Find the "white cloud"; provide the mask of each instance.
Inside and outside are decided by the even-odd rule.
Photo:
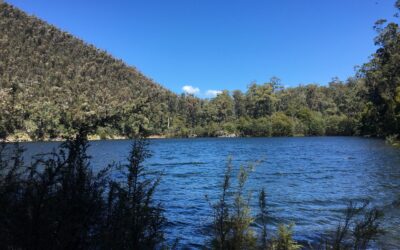
[[[200,92],[200,89],[199,88],[188,85],[186,85],[182,87],[182,89],[185,93],[190,94],[196,94]]]
[[[222,93],[222,91],[218,90],[207,90],[205,94],[207,95],[205,96],[212,97],[216,97],[217,95]]]

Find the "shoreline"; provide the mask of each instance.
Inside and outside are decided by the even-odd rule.
[[[205,138],[269,138],[290,137],[294,138],[303,137],[351,137],[368,138],[372,137],[366,136],[359,136],[355,135],[351,136],[339,135],[332,135],[310,136],[299,135],[289,136],[271,136],[267,137],[247,136],[219,136],[213,137],[193,136],[185,137],[175,136],[161,135],[151,135],[145,138],[148,139],[182,139]],[[0,142],[13,143],[23,143],[46,142],[64,142],[68,139],[62,137],[50,138],[45,138],[41,140],[34,140],[27,136],[17,137],[19,136],[9,136],[4,140],[0,140]],[[101,138],[99,135],[88,135],[88,141],[99,141],[103,140],[106,141],[129,140],[129,138],[125,136],[114,136],[105,138]],[[400,141],[397,140],[391,143],[387,143],[394,147],[400,148]],[[374,137],[373,138],[380,139],[384,140],[384,138]]]
[[[4,140],[0,140],[0,142],[5,141],[3,142],[11,143],[36,142],[64,142],[68,139],[62,137],[50,138],[46,138],[39,140],[35,140],[28,137],[17,137],[12,136],[8,137]],[[116,136],[105,138],[101,138],[100,136],[96,135],[89,135],[88,137],[88,141],[92,141],[111,140],[128,140],[129,138],[125,136]],[[176,138],[182,138],[180,137],[168,137],[164,135],[152,135],[145,138],[150,139],[157,139]]]

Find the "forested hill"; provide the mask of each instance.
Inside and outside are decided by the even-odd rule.
[[[22,131],[35,138],[54,137],[67,133],[82,122],[88,123],[93,122],[107,123],[118,122],[121,133],[137,129],[137,123],[160,126],[161,120],[166,112],[164,102],[169,98],[176,98],[174,94],[146,77],[137,70],[114,58],[105,52],[85,43],[71,35],[58,29],[35,17],[30,16],[8,4],[0,4],[0,90],[1,100],[3,104],[2,110],[3,122],[1,131]],[[8,115],[20,120],[11,119]],[[119,120],[114,122],[117,115]]]
[[[250,83],[246,91],[225,91],[211,99],[202,99],[187,94],[177,95],[165,89],[144,76],[135,69],[114,58],[108,54],[58,29],[7,4],[0,4],[0,139],[9,136],[35,140],[61,137],[73,134],[84,124],[92,129],[91,133],[102,138],[131,135],[142,129],[154,135],[177,136],[295,136],[330,135],[359,135],[396,138],[400,133],[400,33],[398,22],[378,21],[374,27],[377,32],[375,43],[378,47],[370,61],[361,66],[355,76],[343,81],[335,79],[325,86],[308,84],[286,89],[278,78],[272,78],[268,83]],[[398,12],[400,6],[400,0],[395,3]]]

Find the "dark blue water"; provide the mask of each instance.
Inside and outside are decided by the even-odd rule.
[[[209,204],[205,198],[206,193],[213,201],[219,193],[227,158],[232,155],[235,167],[258,160],[264,160],[255,169],[249,178],[248,187],[253,193],[253,207],[255,213],[257,208],[257,193],[263,186],[267,190],[270,215],[271,230],[279,223],[295,223],[295,237],[300,240],[312,240],[329,230],[334,229],[342,212],[349,200],[363,201],[367,199],[384,210],[385,218],[383,225],[387,231],[377,244],[378,248],[400,249],[400,150],[386,145],[383,140],[345,137],[310,137],[308,138],[259,138],[167,139],[151,140],[151,149],[154,156],[146,162],[150,172],[163,173],[162,181],[158,189],[157,198],[164,204],[169,222],[167,237],[171,242],[178,237],[181,246],[195,248],[205,243],[205,236],[210,232],[211,212]],[[100,168],[114,161],[123,162],[129,150],[130,142],[125,140],[119,141],[96,141],[91,143],[89,154],[93,156],[93,168]],[[24,143],[27,150],[26,156],[49,151],[59,143]]]

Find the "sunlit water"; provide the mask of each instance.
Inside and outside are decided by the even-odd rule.
[[[146,163],[151,174],[162,173],[162,180],[155,198],[164,204],[169,222],[166,236],[171,243],[177,238],[181,247],[196,248],[207,243],[209,237],[212,211],[205,195],[209,196],[210,202],[215,201],[219,193],[227,158],[231,155],[235,166],[259,160],[263,160],[249,176],[248,187],[253,193],[253,212],[257,212],[257,192],[263,187],[267,189],[270,227],[273,231],[277,223],[295,223],[295,236],[298,240],[311,241],[320,235],[335,228],[339,217],[350,200],[362,201],[367,199],[384,210],[385,216],[383,224],[386,233],[377,244],[377,248],[400,249],[400,150],[385,144],[383,140],[345,137],[311,137],[307,138],[257,138],[167,139],[151,140],[151,149],[153,156]],[[98,169],[113,161],[124,162],[130,147],[130,141],[124,140],[91,142],[89,153],[92,157],[93,168]],[[33,154],[51,151],[59,143],[23,143],[27,151],[25,156],[26,160]]]

